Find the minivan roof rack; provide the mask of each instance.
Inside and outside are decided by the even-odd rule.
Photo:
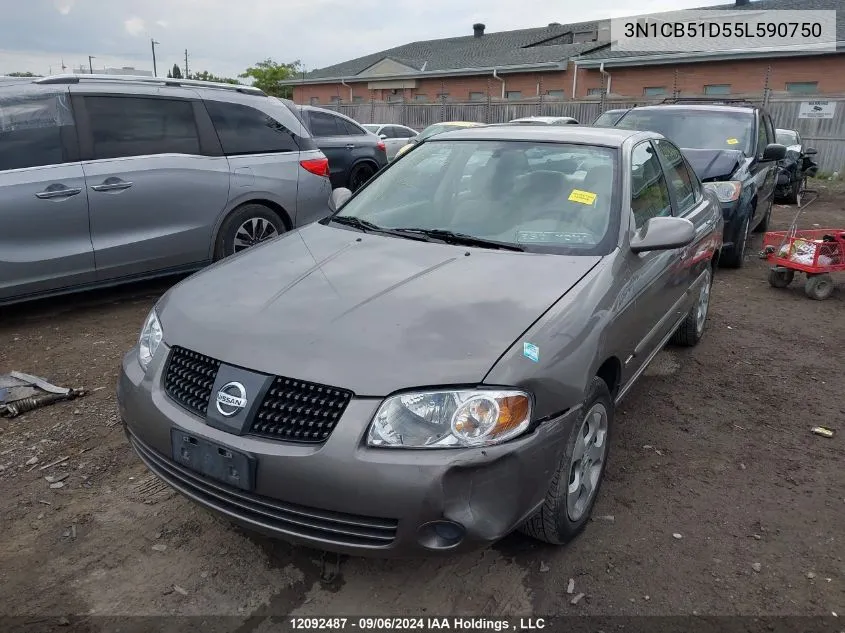
[[[698,96],[700,97],[682,97],[667,97],[662,100],[660,104],[672,104],[685,103],[692,104],[697,103],[701,104],[726,105],[744,105],[756,107],[754,103],[745,98],[733,98]]]
[[[135,83],[150,84],[178,87],[188,87],[207,88],[228,90],[250,95],[267,96],[265,92],[257,88],[250,86],[185,79],[127,75],[84,74],[59,74],[36,79],[32,82],[38,84],[77,84],[82,81]]]

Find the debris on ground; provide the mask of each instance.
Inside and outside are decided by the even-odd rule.
[[[760,573],[762,568],[762,567],[761,563],[757,562],[756,562],[752,564],[752,568],[755,572]]]
[[[545,562],[541,561],[539,570],[541,573],[545,573],[549,571],[551,569],[550,568]]]
[[[683,538],[683,535],[679,533],[673,533],[672,537],[678,540],[679,540]]]
[[[185,589],[177,585],[173,585],[173,591],[174,591],[184,596],[188,596],[188,591]]]
[[[49,487],[52,489],[59,489],[65,486],[64,482],[60,481],[59,482],[55,482],[50,484]]]
[[[610,522],[614,522],[615,520],[615,516],[613,515],[605,515],[601,516],[595,517],[595,520],[602,521]]]
[[[818,426],[811,429],[812,433],[823,437],[830,438],[834,437],[834,430],[823,427]]]
[[[52,475],[45,476],[44,478],[47,482],[52,484],[54,483],[61,482],[69,477],[68,472],[63,474],[54,476]]]
[[[570,595],[574,593],[575,583],[574,579],[570,578],[568,582],[566,593]]]
[[[67,456],[65,456],[45,465],[41,466],[38,470],[44,470],[51,467],[61,464],[68,460],[70,458]]]
[[[162,552],[166,551],[167,547],[166,545],[162,544],[156,544],[152,546],[152,550],[160,552]]]
[[[808,572],[806,576],[807,578],[812,580],[813,579],[817,576],[816,575],[814,572]]]
[[[12,418],[32,410],[61,401],[74,399],[85,394],[82,388],[75,389],[59,387],[50,383],[42,378],[20,372],[14,371],[7,374],[0,374],[0,416]]]
[[[575,605],[576,605],[585,597],[585,593],[579,593],[571,599],[570,604]]]

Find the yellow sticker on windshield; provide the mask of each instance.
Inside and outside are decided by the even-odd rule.
[[[738,139],[734,138],[730,138],[725,142],[730,145],[734,145],[739,143]]]
[[[568,201],[578,202],[586,205],[590,205],[594,203],[597,197],[596,193],[574,189],[569,196]]]

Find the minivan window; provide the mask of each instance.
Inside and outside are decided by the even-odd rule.
[[[102,159],[171,153],[200,154],[199,139],[191,102],[183,100],[135,97],[85,96],[85,102],[88,113],[93,141],[94,159]]]
[[[281,123],[267,114],[249,106],[238,104],[214,101],[204,101],[219,138],[225,155],[238,155],[298,151],[298,147],[291,132]]]
[[[719,109],[674,108],[670,106],[647,109],[632,109],[615,124],[618,128],[658,132],[683,149],[726,149],[741,150],[747,155],[753,155],[753,149],[757,139],[753,137],[754,125],[754,111],[731,111]]]
[[[0,99],[0,171],[59,164],[64,161],[61,134],[61,127],[74,125],[66,94],[56,95]]]

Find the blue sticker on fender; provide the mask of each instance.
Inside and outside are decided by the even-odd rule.
[[[539,362],[539,347],[533,344],[528,342],[524,342],[523,351],[523,355],[534,362]]]

